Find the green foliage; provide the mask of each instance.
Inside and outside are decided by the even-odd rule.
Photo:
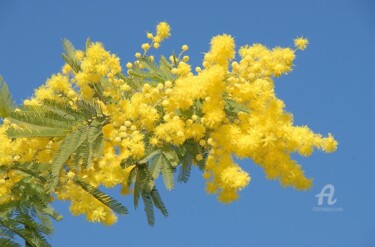
[[[239,112],[243,112],[248,113],[249,111],[249,109],[244,105],[235,101],[230,99],[226,99],[225,102],[226,103],[224,109],[227,115],[233,119],[237,118]]]
[[[68,159],[84,142],[87,138],[88,129],[87,127],[83,127],[74,131],[65,137],[58,152],[55,156],[53,160],[53,165],[51,173],[52,178],[51,185],[51,189],[55,188],[57,185],[59,177],[60,172],[63,166]]]
[[[0,237],[0,246],[5,247],[19,247],[21,246],[17,243],[8,238],[4,238]]]
[[[94,197],[99,201],[110,208],[115,212],[121,215],[129,214],[128,213],[128,209],[119,202],[103,192],[88,184],[80,180],[76,179],[73,181],[78,185],[82,187],[83,189]]]
[[[18,128],[10,127],[6,132],[6,134],[11,138],[23,138],[42,137],[63,137],[67,135],[67,130],[58,128],[54,128],[39,126],[32,126],[31,128],[27,125],[20,129]]]
[[[149,172],[153,178],[153,179],[157,179],[160,173],[162,174],[164,183],[166,188],[169,190],[173,189],[174,185],[174,178],[173,174],[175,170],[175,167],[178,165],[179,161],[176,153],[172,150],[164,150],[159,153],[160,154],[155,155],[151,161],[150,160]]]
[[[62,57],[66,63],[70,65],[70,66],[75,72],[79,72],[80,70],[80,66],[78,61],[75,56],[76,52],[76,50],[73,45],[68,39],[64,39],[63,42],[63,46],[66,53],[67,54],[62,54]]]
[[[15,107],[15,105],[13,101],[7,85],[5,81],[3,81],[3,79],[1,75],[0,76],[0,117],[3,118],[8,116],[9,112],[11,112]]]
[[[79,112],[70,107],[66,102],[60,102],[52,100],[44,100],[41,106],[22,106],[17,110],[11,98],[6,84],[1,81],[0,105],[0,117],[5,117],[13,123],[17,124],[17,127],[10,127],[5,134],[12,138],[52,137],[61,139],[61,145],[52,163],[52,169],[50,164],[28,163],[29,164],[15,163],[10,167],[0,166],[0,172],[4,173],[13,170],[23,175],[23,179],[13,186],[12,193],[20,199],[7,204],[0,205],[0,246],[20,246],[14,239],[17,235],[25,240],[26,246],[50,246],[44,236],[51,234],[53,229],[50,219],[61,220],[62,216],[50,206],[50,194],[58,183],[58,176],[66,161],[71,158],[77,159],[87,167],[93,158],[102,155],[103,143],[102,126],[106,123],[100,106],[95,102],[86,102],[80,99],[77,104]],[[97,189],[81,181],[76,180],[77,184],[102,203],[121,215],[128,213],[127,209],[114,199]],[[64,42],[67,53],[70,58],[74,53],[74,47]]]
[[[173,80],[175,77],[171,72],[172,67],[165,58],[166,57],[161,56],[159,63],[159,65],[153,60],[148,57],[143,57],[139,58],[140,63],[143,67],[135,67],[129,70],[129,74],[133,80],[139,84],[146,82],[151,85],[156,85],[159,83],[163,83],[168,80]]]
[[[53,228],[50,218],[57,220],[61,220],[62,216],[49,205],[50,201],[50,196],[45,189],[45,173],[49,171],[45,165],[33,163],[25,164],[16,163],[11,167],[1,167],[0,172],[4,174],[11,170],[13,170],[23,175],[23,178],[12,187],[12,194],[16,195],[16,199],[4,204],[0,204],[0,237],[0,246],[20,246],[16,241],[16,236],[22,238],[27,246],[39,247],[50,246],[45,237],[53,233]]]
[[[139,200],[141,196],[144,204],[144,208],[149,226],[154,226],[155,222],[154,209],[154,205],[165,217],[168,216],[168,212],[156,188],[154,180],[147,167],[147,164],[137,164],[130,173],[129,178],[129,184],[131,184],[131,181],[134,180],[134,205],[137,209]]]

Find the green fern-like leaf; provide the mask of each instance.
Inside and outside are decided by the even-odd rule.
[[[74,46],[69,40],[65,38],[64,40],[63,38],[63,47],[66,53],[66,54],[69,58],[73,59],[75,58],[76,50]]]
[[[53,232],[53,228],[49,218],[50,215],[53,219],[58,219],[61,217],[49,204],[49,199],[50,197],[45,188],[45,184],[47,179],[49,165],[34,163],[14,163],[13,165],[5,170],[0,170],[3,172],[13,170],[22,174],[22,179],[12,186],[11,193],[18,196],[15,200],[5,204],[0,204],[0,236],[4,236],[5,240],[13,241],[15,234],[25,241],[26,246],[45,247],[50,246],[45,237]]]
[[[58,180],[58,176],[64,164],[72,154],[76,151],[78,147],[80,147],[87,137],[88,129],[87,127],[83,127],[81,128],[76,130],[71,133],[67,136],[65,138],[58,152],[55,156],[52,163],[53,164],[51,173],[52,177],[51,189],[55,187],[57,184]]]
[[[101,127],[103,127],[95,122],[93,122],[90,127],[88,131],[86,146],[87,146],[87,152],[86,167],[91,165],[93,158],[101,155],[102,148],[103,144],[103,137]]]
[[[163,150],[163,152],[154,156],[150,162],[148,169],[149,174],[150,174],[153,179],[157,179],[161,171],[163,178],[163,179],[165,186],[168,190],[172,190],[174,186],[174,177],[173,175],[175,167],[178,163],[178,157],[173,154],[171,153],[173,152],[164,152]]]
[[[86,51],[91,45],[91,39],[88,37],[86,40]]]
[[[66,102],[61,102],[54,100],[49,99],[45,99],[44,98],[42,107],[48,111],[51,111],[64,117],[70,120],[80,120],[85,119],[88,117],[86,115],[79,111],[72,109],[69,104],[64,103]]]
[[[172,167],[176,167],[179,163],[179,158],[177,154],[173,148],[169,148],[171,149],[167,149],[163,151],[164,158],[165,157],[168,161],[168,162]]]
[[[12,121],[18,124],[25,125],[32,125],[48,127],[53,128],[61,128],[69,130],[76,123],[73,121],[61,121],[61,119],[54,118],[51,113],[47,113],[40,109],[35,108],[33,111],[18,111],[10,112],[8,118]]]
[[[134,166],[129,173],[128,181],[127,182],[127,186],[130,187],[131,187],[133,181],[136,175],[136,169]]]
[[[162,56],[161,55],[159,65],[160,63],[160,68],[166,79],[171,81],[175,79],[175,75],[171,73],[171,71],[172,67],[164,56]]]
[[[152,199],[150,195],[151,194],[146,193],[142,193],[142,197],[144,204],[144,209],[146,213],[148,223],[150,226],[154,226],[155,222],[154,212]]]
[[[63,42],[63,47],[66,53],[67,54],[62,54],[62,56],[66,63],[70,65],[70,66],[75,72],[79,72],[80,68],[79,64],[75,57],[76,51],[76,50],[73,45],[68,39],[64,39]]]
[[[75,178],[75,183],[81,186],[83,189],[94,197],[99,201],[110,208],[115,212],[121,215],[129,214],[128,213],[128,211],[126,207],[116,200],[98,189],[80,180],[76,179]]]
[[[7,85],[5,81],[3,81],[3,79],[1,75],[0,76],[0,117],[3,118],[8,116],[10,112],[14,110],[15,106],[15,103],[14,103],[10,93]]]
[[[136,90],[137,90],[141,87],[140,83],[125,76],[124,74],[120,73],[118,74],[117,75],[117,76],[130,86],[132,88]]]
[[[183,161],[180,167],[180,169],[177,177],[177,181],[181,183],[187,183],[190,177],[191,171],[191,163],[188,163]]]
[[[156,208],[158,208],[165,217],[169,216],[168,215],[168,212],[166,208],[156,187],[154,187],[151,192],[150,194],[154,204]]]
[[[21,247],[21,245],[17,243],[10,239],[4,238],[0,238],[0,246],[5,247]]]
[[[2,237],[8,239],[14,239],[15,235],[14,232],[7,228],[1,225],[0,226],[0,237]],[[5,214],[1,216],[0,219],[2,218],[6,218],[8,215],[9,214]]]
[[[236,113],[236,114],[241,111],[244,112],[248,113],[249,112],[249,108],[244,105],[239,103],[235,101],[230,99],[227,99],[225,100],[226,104],[226,108],[229,108],[231,113]]]
[[[141,189],[138,181],[136,181],[134,185],[134,194],[133,201],[135,209],[137,209],[139,201],[139,200],[141,193]]]
[[[147,79],[149,80],[148,83],[152,85],[158,84],[156,83],[165,81],[157,74],[156,73],[143,70],[135,69],[131,69],[133,70],[129,70],[129,74],[132,76],[139,77],[143,79]],[[156,81],[158,82],[155,82]]]
[[[167,189],[168,190],[172,190],[174,187],[174,169],[171,165],[168,160],[164,158],[164,161],[161,168],[161,172],[163,177],[164,184]]]
[[[44,183],[48,180],[43,176],[42,175],[43,173],[47,173],[49,168],[49,164],[29,163],[13,163],[13,164],[9,169],[24,173],[22,174],[24,175],[28,175],[37,179],[42,183]]]
[[[65,62],[72,68],[74,72],[78,73],[81,69],[80,66],[76,60],[74,59],[69,58],[67,55],[63,54],[62,53],[62,57]]]
[[[31,129],[30,126],[28,126],[24,128],[15,128],[11,127],[7,129],[6,133],[9,138],[23,138],[42,137],[62,137],[67,135],[67,130],[58,128],[51,128],[47,127],[33,126]]]
[[[152,150],[146,155],[144,155],[146,156],[137,162],[141,164],[147,163],[152,157],[153,157],[161,152],[161,150]]]
[[[151,175],[153,179],[157,179],[160,173],[162,165],[163,165],[164,159],[162,154],[158,154],[160,155],[155,155],[151,161],[150,160],[150,164],[148,168]]]
[[[94,100],[90,101],[78,100],[76,103],[77,107],[84,113],[88,116],[92,117],[101,116],[103,115],[102,110],[99,104],[95,101]]]

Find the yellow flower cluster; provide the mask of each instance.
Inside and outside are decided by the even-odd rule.
[[[137,71],[153,70],[144,61],[154,62],[154,56],[145,56],[150,47],[158,48],[161,42],[170,36],[170,26],[163,21],[156,27],[156,34],[148,33],[147,37],[152,41],[141,46],[145,54],[136,53],[137,60],[126,64],[129,76],[121,76],[121,67],[119,58],[105,50],[101,43],[91,43],[85,51],[77,51],[75,55],[76,63],[80,64],[80,70],[76,71],[67,64],[63,68],[61,73],[52,76],[45,84],[35,91],[34,97],[25,101],[24,105],[39,105],[45,99],[53,99],[63,101],[75,108],[78,99],[94,101],[99,104],[107,121],[102,127],[104,141],[103,156],[93,158],[92,164],[84,169],[77,169],[73,159],[67,160],[67,167],[71,170],[62,172],[59,179],[60,183],[55,192],[58,199],[72,201],[70,209],[74,215],[86,214],[88,221],[109,224],[116,222],[116,216],[113,212],[73,182],[76,177],[96,188],[100,186],[111,187],[121,184],[123,195],[131,192],[127,182],[131,167],[120,166],[123,160],[141,160],[151,149],[181,147],[188,142],[196,143],[199,151],[193,154],[193,163],[204,162],[204,177],[207,181],[207,193],[218,194],[218,198],[221,202],[228,203],[238,198],[238,193],[250,183],[250,175],[235,162],[234,158],[249,158],[262,167],[269,179],[278,179],[282,185],[304,190],[311,186],[311,179],[306,178],[302,169],[291,157],[291,153],[297,152],[304,156],[310,156],[315,148],[328,152],[336,151],[337,143],[330,133],[327,138],[314,133],[306,126],[293,126],[293,115],[286,112],[284,102],[276,97],[273,79],[291,71],[296,50],[278,47],[270,49],[260,44],[239,47],[239,59],[235,61],[236,53],[234,38],[227,34],[212,37],[210,50],[204,55],[203,66],[192,72],[188,56],[180,57],[189,48],[185,44],[179,57],[171,56],[167,71],[160,77],[152,77],[161,71],[151,71],[151,77],[141,77],[146,75]],[[5,130],[17,124],[4,122],[0,130],[0,164],[9,166],[15,161],[36,161],[42,163],[51,163],[53,156],[61,143],[61,138],[21,138],[13,140],[6,137]],[[0,203],[7,199],[9,189],[19,178],[15,176],[11,179],[5,180],[0,176]],[[301,50],[306,49],[307,39],[297,38],[294,45]],[[99,95],[96,89],[99,87],[104,94]]]

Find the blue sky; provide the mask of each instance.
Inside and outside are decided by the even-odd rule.
[[[72,217],[68,210],[68,203],[55,203],[64,216],[64,220],[55,224],[56,232],[50,240],[55,247],[144,246],[241,246],[319,246],[366,247],[375,246],[375,212],[374,153],[375,39],[375,2],[370,0],[296,1],[191,1],[108,1],[38,0],[32,1],[0,0],[0,71],[18,103],[32,94],[34,88],[40,85],[53,73],[57,73],[63,64],[61,40],[66,37],[72,41],[78,48],[83,47],[87,36],[96,41],[102,41],[109,50],[121,57],[122,65],[133,58],[134,53],[140,50],[140,45],[146,40],[144,31],[153,31],[158,21],[168,21],[172,27],[172,38],[163,43],[161,53],[168,54],[174,50],[179,51],[182,44],[188,44],[191,64],[198,66],[212,36],[224,33],[233,35],[238,46],[258,42],[270,46],[291,46],[295,37],[302,35],[309,39],[310,44],[306,51],[298,52],[293,73],[275,80],[277,95],[286,102],[287,110],[294,114],[296,124],[309,126],[316,132],[324,134],[331,132],[340,143],[338,151],[332,154],[315,153],[309,158],[295,157],[302,165],[308,176],[314,177],[314,187],[306,193],[280,187],[278,182],[266,180],[263,171],[250,160],[239,161],[251,174],[252,180],[248,188],[242,191],[240,200],[228,206],[218,203],[215,197],[206,195],[204,191],[204,181],[198,171],[194,172],[189,183],[179,185],[171,192],[164,191],[159,180],[159,187],[170,214],[167,220],[158,213],[155,228],[148,227],[142,207],[137,210],[133,209],[131,197],[120,197],[115,189],[113,194],[130,209],[130,214],[120,218],[116,225],[109,227],[87,223],[83,217]],[[319,205],[316,196],[326,184],[332,184],[335,188],[334,198],[338,201],[333,205],[322,204],[322,207],[344,210],[339,212],[317,212],[312,210]]]

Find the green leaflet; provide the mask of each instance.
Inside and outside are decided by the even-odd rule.
[[[150,226],[154,226],[155,222],[154,212],[152,199],[150,194],[148,193],[141,193],[144,204],[144,208],[147,218],[148,223]]]
[[[68,39],[64,39],[63,42],[63,47],[66,53],[67,54],[62,54],[62,57],[66,63],[70,65],[70,66],[75,72],[79,72],[80,71],[80,67],[79,63],[76,59],[75,56],[76,50],[73,45]]]
[[[198,144],[200,143],[195,143],[190,141],[186,141],[183,147],[184,151],[185,149],[185,154],[189,156],[185,157],[183,157],[182,160],[186,159],[187,160],[183,161],[186,165],[186,163],[190,164],[192,163],[192,159],[198,154],[202,154],[203,158],[203,159],[197,162],[198,167],[203,171],[204,170],[205,162],[205,161],[207,157],[207,153],[203,153],[204,151],[200,145]]]
[[[68,111],[68,107],[65,108],[67,109],[61,109],[51,106],[47,106],[49,105],[45,104],[41,107],[44,109],[49,112],[53,113],[55,118],[64,121],[73,121],[78,120],[77,115],[70,114]]]
[[[172,55],[174,66],[176,66],[177,68],[178,64],[178,60],[174,52],[173,51]]]
[[[167,189],[168,190],[172,190],[174,187],[174,179],[173,172],[174,174],[174,169],[171,165],[167,159],[166,158],[164,163],[163,161],[163,164],[161,168],[161,172],[163,177],[164,184]]]
[[[62,57],[65,62],[74,70],[74,72],[78,73],[80,70],[81,69],[80,66],[77,61],[70,58],[64,54],[62,54]]]
[[[159,154],[162,151],[160,150],[150,150],[148,154],[143,158],[141,160],[137,160],[132,157],[125,159],[121,161],[121,166],[124,168],[128,167],[135,164],[144,164],[146,163],[155,156]]]
[[[147,69],[150,71],[152,71],[157,74],[160,74],[162,72],[158,65],[156,64],[154,60],[152,60],[148,57],[143,57],[139,58],[140,63]]]
[[[118,73],[120,74],[117,74],[117,76],[130,86],[132,88],[136,90],[137,90],[141,87],[140,83],[136,80],[134,80],[130,79],[123,74],[122,73]]]
[[[92,84],[88,85],[94,90],[95,93],[93,97],[97,97],[100,100],[106,102],[113,102],[110,97],[108,97],[104,96],[104,88],[109,87],[110,87],[110,83],[109,83],[107,78],[101,78],[100,81],[100,83]]]
[[[94,120],[91,124],[88,132],[86,145],[87,147],[87,160],[86,162],[87,166],[90,166],[94,157],[98,157],[101,155],[103,147],[103,140],[101,124],[96,120]]]
[[[160,60],[159,65],[148,57],[143,57],[139,58],[139,60],[144,69],[132,68],[134,69],[129,70],[129,74],[132,76],[137,77],[144,79],[146,79],[148,83],[152,85],[156,85],[159,82],[163,83],[164,82],[168,80],[174,80],[174,76],[171,72],[172,67],[170,65],[165,58],[165,57],[162,56]]]
[[[41,109],[36,107],[34,111],[14,111],[9,113],[8,118],[12,121],[18,123],[22,125],[27,125],[25,124],[40,126],[55,128],[61,128],[69,130],[75,122],[73,121],[59,119],[56,117],[51,113],[45,112]]]
[[[82,120],[87,118],[87,114],[81,111],[80,112],[75,110],[70,107],[70,105],[65,102],[60,102],[53,100],[48,99],[44,99],[42,107],[47,111],[55,112],[56,114],[60,115],[69,120]]]
[[[66,53],[67,57],[71,58],[69,59],[74,59],[75,57],[76,50],[74,46],[68,39],[64,38],[63,41],[63,47]]]
[[[9,112],[13,111],[15,107],[15,103],[13,101],[12,97],[10,93],[7,85],[5,81],[3,81],[3,79],[1,75],[0,76],[0,117],[3,118],[8,116]]]
[[[171,72],[172,67],[164,56],[161,56],[160,58],[159,65],[160,63],[160,68],[166,79],[171,81],[175,79],[175,76]]]
[[[147,163],[152,157],[160,153],[162,151],[160,150],[155,150],[153,151],[148,154],[142,159],[138,161],[138,163],[143,164],[143,163]]]
[[[82,114],[84,114],[87,116],[94,117],[98,116],[101,117],[104,115],[100,106],[96,101],[93,100],[89,101],[79,100],[75,103],[82,112]]]
[[[59,177],[58,176],[64,164],[68,159],[86,139],[87,137],[88,129],[87,127],[83,127],[81,128],[76,130],[66,136],[61,146],[59,151],[55,156],[52,163],[52,173],[51,171],[52,179],[51,184],[52,188],[51,189],[55,187],[57,185]]]
[[[27,127],[20,129],[16,129],[12,127],[8,128],[6,132],[6,133],[9,138],[22,138],[41,137],[62,137],[67,135],[67,130],[58,128],[51,128],[47,127],[33,126],[31,129],[29,125]]]
[[[137,179],[134,186],[134,196],[133,198],[134,202],[133,201],[135,209],[137,209],[139,201],[139,200],[141,193],[141,189]]]
[[[152,198],[153,202],[155,206],[156,207],[160,210],[165,217],[169,216],[168,215],[168,212],[164,204],[156,187],[154,187],[150,194]]]
[[[38,179],[40,182],[44,184],[47,180],[45,177],[48,173],[49,168],[49,164],[29,163],[14,163],[12,167],[8,168],[10,170],[14,170],[25,175],[25,174]]]
[[[237,102],[233,100],[229,99],[225,99],[226,104],[225,109],[230,112],[234,113],[238,114],[237,113],[241,111],[247,113],[250,111],[249,108],[244,105]]]
[[[189,144],[189,142],[188,141],[185,145],[178,148],[178,154],[181,165],[179,168],[179,171],[177,177],[177,181],[181,183],[184,182],[184,183],[188,182],[191,172],[192,161],[193,161],[194,156],[191,154],[187,152],[187,148],[186,148]]]
[[[181,182],[186,183],[187,183],[190,177],[191,171],[191,167],[192,167],[191,163],[191,159],[190,158],[190,163],[188,163],[187,159],[184,159],[181,164],[177,178],[177,181],[181,183]]]
[[[163,154],[168,161],[172,167],[177,167],[177,166],[179,162],[179,158],[176,152],[173,148],[172,146],[170,149],[167,149],[163,150]]]
[[[89,37],[88,37],[86,41],[86,51],[91,45],[91,41]]]
[[[144,79],[155,80],[158,82],[163,82],[163,79],[158,76],[159,75],[155,73],[137,69],[133,69],[128,71],[131,76],[139,77]],[[148,81],[148,83],[152,85],[156,85],[156,82]]]
[[[132,157],[122,160],[120,164],[122,168],[126,168],[135,164],[136,162],[137,164],[137,160]]]
[[[92,147],[92,151],[94,155],[94,157],[99,157],[103,154],[104,144],[103,139],[103,135],[100,129],[100,133],[97,137],[93,143]]]
[[[159,154],[160,155],[156,155],[150,162],[150,164],[148,168],[149,170],[149,172],[153,179],[157,179],[160,173],[163,161],[164,161],[163,155]]]
[[[173,74],[170,72],[171,68],[168,70],[169,67],[165,64],[162,57],[160,61],[160,66],[155,63],[156,62],[152,60],[148,57],[143,57],[139,59],[139,60],[143,66],[144,67],[151,72],[155,73],[159,79],[160,78],[163,81],[169,80],[173,78]],[[166,60],[165,57],[164,60]],[[164,69],[161,68],[163,67]],[[162,64],[163,62],[163,66]]]
[[[9,112],[8,117],[11,121],[19,125],[20,128],[11,128],[7,130],[8,136],[12,138],[26,137],[62,137],[67,135],[73,127],[79,124],[82,124],[83,120],[87,118],[87,114],[79,113],[75,111],[65,104],[50,100],[44,100],[42,106],[22,106],[21,110]]]
[[[32,246],[39,247],[50,246],[46,239],[46,235],[50,235],[53,231],[53,228],[49,216],[57,220],[62,218],[49,204],[49,196],[44,187],[46,179],[43,173],[48,170],[44,165],[35,163],[15,163],[14,166],[7,168],[21,172],[22,172],[25,177],[15,184],[12,188],[12,193],[19,196],[17,200],[9,203],[0,205],[0,235],[4,237],[0,242],[0,243],[9,244],[9,246],[17,246],[13,239],[17,235],[27,243],[27,246]]]
[[[63,216],[56,211],[55,209],[48,205],[47,207],[42,210],[44,214],[45,214],[53,218],[54,220],[59,221],[63,219]]]
[[[160,210],[165,217],[168,216],[168,212],[155,186],[155,183],[146,165],[147,164],[140,164],[135,167],[131,172],[129,177],[133,177],[136,173],[135,179],[134,190],[134,205],[136,209],[139,203],[139,199],[142,198],[147,219],[149,225],[152,226],[155,224],[155,220],[154,211],[153,207],[155,206],[158,210]]]
[[[173,189],[174,185],[174,178],[173,174],[179,162],[179,159],[177,153],[172,149],[163,149],[161,153],[154,155],[153,159],[150,162],[148,169],[153,179],[157,179],[159,175],[160,171],[162,174],[164,183],[166,188],[169,190]]]
[[[133,167],[130,172],[129,175],[127,183],[127,186],[130,187],[134,179],[136,174],[136,169],[137,171],[136,167]]]
[[[98,189],[80,180],[76,179],[75,178],[74,182],[79,185],[87,192],[97,199],[99,201],[110,208],[115,212],[121,215],[129,214],[128,213],[128,209],[119,202],[110,196],[106,194]]]
[[[15,217],[10,219],[4,220],[0,219],[0,226],[9,230],[20,237],[25,240],[25,241],[29,246],[36,247],[43,247],[50,246],[43,235],[38,231],[43,230],[41,229],[37,229],[31,228],[37,226],[35,225],[31,226],[30,222],[23,218],[19,216],[20,217]],[[23,227],[26,226],[25,228]]]
[[[0,246],[5,247],[19,247],[21,246],[17,243],[9,239],[3,238],[1,236],[0,241]]]

